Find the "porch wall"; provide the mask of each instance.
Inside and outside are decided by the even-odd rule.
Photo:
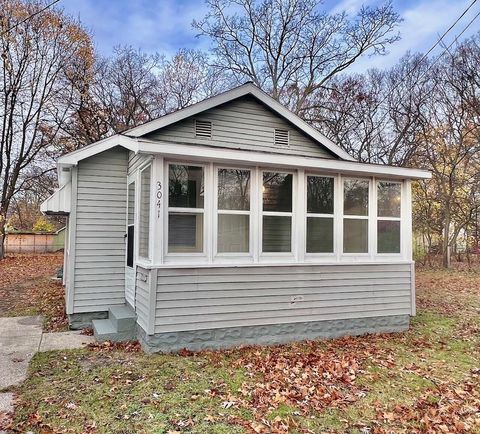
[[[154,336],[141,333],[141,338],[146,348],[152,351],[177,350],[184,347],[195,349],[227,347],[244,343],[272,343],[319,337],[330,337],[379,331],[395,331],[407,329],[412,308],[412,264],[352,264],[246,267],[176,268],[152,270],[152,276],[158,275],[155,312]]]
[[[128,151],[120,148],[115,148],[80,162],[78,166],[76,189],[77,199],[75,221],[75,246],[73,302],[73,313],[106,311],[110,306],[125,304],[125,246],[127,182]]]

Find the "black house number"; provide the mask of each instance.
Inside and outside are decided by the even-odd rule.
[[[160,218],[161,207],[162,191],[162,185],[160,181],[158,181],[157,184],[156,198],[157,214],[157,218]]]

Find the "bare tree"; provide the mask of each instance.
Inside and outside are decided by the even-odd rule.
[[[433,84],[428,69],[431,63],[424,61],[420,64],[421,55],[407,55],[391,68],[384,70],[370,70],[363,74],[343,75],[333,78],[330,83],[329,88],[317,93],[311,103],[309,110],[303,112],[303,117],[321,130],[334,141],[340,144],[352,155],[361,161],[398,165],[405,165],[409,163],[418,145],[416,138],[420,130],[420,125],[425,119],[425,108],[431,96]]]
[[[57,139],[60,126],[68,116],[72,94],[72,89],[66,78],[75,62],[91,57],[90,37],[75,22],[57,10],[48,10],[30,17],[45,6],[40,2],[23,3],[19,0],[0,0],[2,15],[0,19],[0,46],[2,67],[0,76],[0,260],[4,257],[5,224],[12,198],[30,182],[52,167],[51,161],[56,152],[58,144]]]
[[[214,74],[207,61],[207,56],[200,51],[182,49],[170,59],[157,53],[148,54],[128,46],[115,48],[113,56],[108,58],[97,58],[92,67],[83,71],[81,80],[76,79],[72,83],[76,93],[75,110],[63,127],[68,143],[67,150],[75,149],[96,141],[114,133],[118,133],[168,113],[185,107],[220,92],[228,86],[229,82],[225,74]]]
[[[375,8],[363,7],[352,20],[346,13],[331,14],[320,11],[320,2],[316,0],[206,0],[210,10],[202,20],[192,22],[201,35],[209,37],[213,43],[214,64],[220,70],[231,71],[238,83],[249,79],[298,113],[308,109],[310,98],[320,89],[327,87],[330,80],[350,66],[363,54],[384,54],[388,45],[398,40],[400,35],[394,31],[401,21],[390,2]]]

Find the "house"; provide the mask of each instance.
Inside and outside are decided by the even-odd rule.
[[[429,178],[430,174],[424,170],[360,163],[250,82],[234,89],[63,156],[58,161],[59,189],[41,205],[43,213],[68,215],[68,230],[65,259],[66,306],[72,329],[92,325],[98,339],[127,339],[137,337],[147,351],[173,351],[182,349],[218,348],[250,343],[275,343],[320,337],[406,330],[415,311],[414,264],[412,260],[411,180]]]

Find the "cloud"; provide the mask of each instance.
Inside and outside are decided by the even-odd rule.
[[[103,54],[110,54],[115,45],[131,45],[147,52],[157,52],[169,55],[173,54],[180,48],[205,48],[208,42],[202,39],[194,38],[196,34],[191,25],[194,18],[202,18],[206,12],[206,7],[204,3],[190,0],[147,0],[137,1],[121,0],[113,2],[109,0],[84,0],[76,2],[66,1],[64,5],[65,10],[72,15],[80,18],[84,25],[92,31],[94,40],[99,51]]]
[[[470,1],[461,1],[453,2],[446,0],[424,0],[415,3],[400,12],[404,20],[399,29],[402,39],[390,47],[388,55],[372,57],[364,56],[347,71],[350,72],[361,72],[371,68],[384,68],[392,66],[408,51],[415,52],[426,52],[453,23],[467,7]],[[462,31],[464,27],[478,11],[470,10],[466,16],[459,22],[445,38],[444,42],[448,45]],[[473,34],[479,27],[473,25],[462,35],[462,39]],[[431,55],[439,54],[442,50],[442,46],[437,46]]]

